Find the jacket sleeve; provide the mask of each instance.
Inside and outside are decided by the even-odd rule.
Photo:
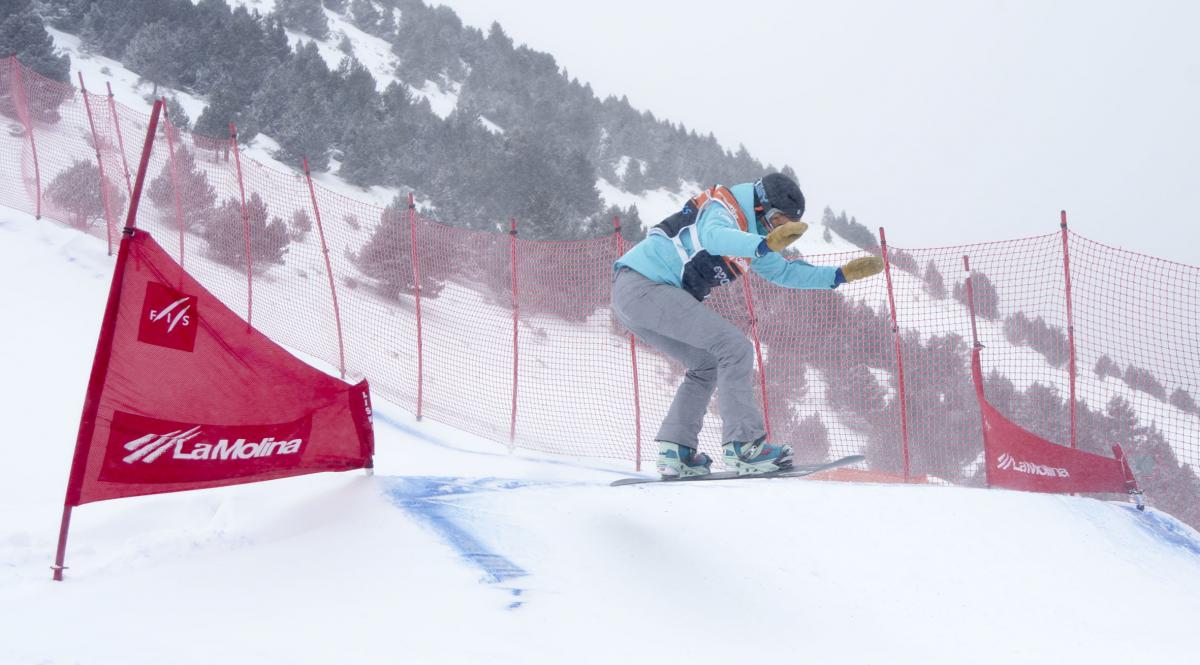
[[[721,205],[713,203],[705,206],[701,212],[696,224],[701,244],[713,255],[742,257],[755,257],[763,237],[755,233],[743,232],[738,227],[736,221],[728,211]]]
[[[817,290],[835,288],[837,268],[832,266],[816,266],[800,259],[789,261],[774,251],[753,260],[750,265],[752,270],[771,282],[788,288]]]

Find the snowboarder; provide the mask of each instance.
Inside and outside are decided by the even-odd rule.
[[[703,304],[714,286],[731,283],[748,268],[780,286],[802,289],[833,289],[844,283],[876,275],[884,269],[880,257],[855,258],[841,267],[816,266],[801,260],[787,260],[778,253],[803,235],[809,226],[800,220],[806,204],[799,185],[786,175],[771,173],[753,183],[712,187],[689,200],[682,209],[651,229],[645,238],[615,262],[611,306],[618,319],[640,339],[682,363],[688,369],[656,436],[658,447],[657,470],[665,477],[688,477],[709,474],[712,460],[698,449],[698,437],[713,391],[719,387],[719,410],[723,428],[723,455],[726,466],[742,475],[768,473],[792,466],[792,446],[766,442],[764,415],[753,390],[754,350],[752,343],[731,323]]]

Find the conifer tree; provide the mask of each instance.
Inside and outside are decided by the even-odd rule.
[[[999,295],[995,287],[987,275],[981,272],[973,271],[972,276],[972,288],[977,315],[984,319],[995,320],[999,318]],[[968,305],[967,292],[964,282],[957,282],[953,289],[953,298],[964,305]]]
[[[1180,388],[1176,388],[1171,394],[1169,401],[1171,405],[1187,413],[1196,414],[1200,412],[1194,399],[1187,390]]]
[[[1104,380],[1109,377],[1121,378],[1122,372],[1119,366],[1106,354],[1100,357],[1097,362],[1094,369],[1095,374],[1100,380]]]
[[[293,214],[290,226],[290,236],[293,241],[302,242],[306,239],[308,233],[312,230],[313,226],[312,216],[305,209],[298,209]]]
[[[70,61],[68,56],[56,54],[53,41],[30,0],[10,0],[0,16],[0,59],[13,55],[26,67],[49,79],[64,82],[69,82]]]
[[[923,280],[925,290],[932,298],[940,300],[946,298],[947,292],[942,274],[937,268],[932,258],[927,264]]]
[[[143,26],[126,47],[124,61],[125,65],[144,79],[160,85],[179,87],[183,84],[179,74],[190,69],[187,65],[187,44],[179,33],[164,19]]]
[[[48,201],[59,207],[65,212],[69,224],[75,228],[85,229],[96,223],[105,223],[105,194],[107,195],[110,214],[118,214],[124,208],[126,197],[124,190],[116,185],[106,173],[103,184],[105,192],[103,194],[99,168],[92,162],[85,160],[79,160],[66,170],[56,176],[46,187],[45,194]]]
[[[175,96],[171,96],[166,99],[164,111],[172,126],[178,129],[185,130],[189,129],[191,124],[191,119],[182,105]]]
[[[264,268],[268,265],[281,263],[289,241],[287,225],[277,217],[268,221],[268,209],[258,193],[252,193],[246,204],[246,218],[244,223],[241,202],[230,198],[216,210],[204,228],[203,236],[208,243],[210,256],[221,263],[244,270],[247,266],[246,251],[246,232],[248,227],[250,250],[253,264],[258,268]]]
[[[276,10],[283,25],[287,27],[320,40],[326,39],[329,35],[329,27],[327,18],[323,10],[321,0],[277,0]]]
[[[70,62],[66,55],[56,55],[52,39],[46,31],[42,20],[35,11],[29,0],[14,0],[14,6],[0,14],[0,59],[15,56],[20,64],[35,72],[30,78],[40,75],[53,80],[64,82],[68,80]],[[25,98],[30,117],[40,122],[51,123],[59,121],[58,108],[70,95],[69,89],[59,89],[43,86],[40,95]],[[16,117],[17,111],[12,97],[7,94],[0,98],[0,114],[10,117]],[[27,87],[31,81],[25,81]]]
[[[869,368],[864,364],[859,363],[851,367],[829,387],[828,399],[831,406],[860,415],[865,415],[883,409],[886,394]]]
[[[369,240],[354,258],[359,269],[368,277],[375,280],[378,291],[388,299],[396,299],[403,295],[415,295],[412,243],[412,235],[407,215],[407,202],[398,197],[384,210]],[[444,286],[443,274],[454,269],[450,266],[437,266],[435,262],[421,262],[421,298],[435,298]]]
[[[185,218],[184,223],[189,230],[199,231],[212,215],[217,198],[215,190],[208,181],[207,174],[197,165],[192,150],[181,144],[176,147],[174,156],[176,177],[178,181],[180,207]],[[152,203],[164,213],[164,218],[171,220],[171,226],[178,228],[178,220],[175,211],[175,184],[172,178],[171,166],[169,162],[152,182],[147,190],[147,196]]]
[[[229,137],[229,123],[236,123],[241,139],[247,139],[255,134],[254,125],[246,121],[248,117],[244,110],[244,106],[231,92],[224,88],[218,88],[216,92],[210,96],[208,104],[197,119],[194,126],[194,132],[201,135],[218,139],[224,139]]]

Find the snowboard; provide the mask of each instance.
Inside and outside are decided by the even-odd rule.
[[[865,455],[850,455],[836,460],[819,464],[795,465],[790,468],[769,473],[740,475],[735,471],[716,472],[705,475],[680,478],[650,478],[644,477],[619,479],[612,482],[610,486],[619,486],[652,483],[684,483],[742,479],[783,478],[791,478],[802,477],[845,466],[865,461]]]

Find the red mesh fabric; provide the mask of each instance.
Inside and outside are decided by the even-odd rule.
[[[644,460],[653,457],[652,438],[683,370],[639,343],[637,401],[629,338],[608,313],[611,262],[619,255],[616,239],[545,243],[506,233],[468,230],[358,200],[315,182],[315,207],[300,165],[286,173],[242,155],[239,166],[228,138],[211,139],[178,131],[168,143],[165,125],[154,146],[139,220],[207,289],[273,339],[314,357],[355,377],[369,377],[376,392],[412,411],[498,441],[541,451],[634,461],[639,406]],[[887,283],[882,276],[827,292],[787,292],[752,276],[717,291],[710,305],[752,335],[751,302],[762,356],[771,436],[794,444],[803,461],[864,451],[872,471],[896,477],[914,480],[979,485],[984,483],[980,418],[970,379],[971,328],[966,308],[954,293],[963,287],[962,256],[968,254],[976,273],[985,384],[989,400],[1007,419],[1056,444],[1071,446],[1070,371],[1061,234],[951,248],[889,248],[897,333],[893,333]],[[1198,343],[1195,332],[1200,270],[1099,245],[1070,234],[1077,358],[1076,446],[1106,456],[1112,443],[1122,444],[1149,497],[1195,507],[1200,490],[1193,470],[1200,462]],[[10,60],[0,70],[0,109],[8,130],[0,134],[0,203],[33,213],[36,204],[35,163],[23,120],[27,116],[38,146],[42,188],[77,160],[95,164],[94,142],[101,143],[106,177],[124,188],[124,166],[137,164],[148,116],[93,94],[90,98],[97,138],[93,140],[80,94],[67,86],[42,81]],[[287,229],[286,253],[273,257],[259,246],[269,246],[276,220]],[[716,454],[719,430],[714,412],[702,437],[703,448]],[[247,270],[241,190],[244,185],[253,270]],[[855,254],[807,257],[813,263],[839,265]],[[57,102],[57,117],[17,110]],[[47,205],[46,216],[70,223],[71,211]],[[901,414],[909,416],[906,452]],[[227,205],[232,224],[214,213]],[[900,400],[900,357],[906,400]]]
[[[1125,449],[1134,473],[1148,495],[1160,501],[1170,498],[1177,505],[1189,507],[1181,516],[1195,524],[1200,521],[1200,503],[1192,489],[1197,486],[1195,470],[1200,463],[1200,410],[1196,403],[1200,386],[1200,269],[1106,246],[1070,232],[1070,259],[1072,272],[1078,371],[1078,397],[1090,410],[1111,416],[1105,423],[1081,409],[1078,426],[1080,447],[1095,451],[1107,444],[1119,444]],[[1139,419],[1137,427],[1128,421],[1130,413]]]
[[[418,350],[424,361],[422,415],[460,426],[466,431],[507,443],[511,424],[513,380],[513,297],[511,289],[511,239],[508,235],[456,230],[419,217],[415,221],[422,287],[422,315],[419,321],[413,316],[407,336],[420,324],[423,344]],[[411,381],[417,376],[414,364],[405,381]],[[406,253],[403,258],[412,272],[412,261]]]
[[[36,212],[36,186],[26,182],[26,172],[32,172],[32,168],[26,168],[26,163],[32,161],[32,154],[27,152],[30,146],[25,109],[26,105],[20,97],[23,93],[23,86],[17,77],[21,76],[23,70],[14,58],[8,58],[0,66],[0,119],[4,124],[0,142],[0,163],[3,167],[4,186],[0,190],[0,204],[32,213]]]
[[[632,390],[632,375],[627,340],[615,327],[608,308],[615,248],[611,237],[575,242],[516,241],[519,318],[518,334],[525,339],[519,351],[517,435],[554,443],[557,451],[580,455],[596,454],[598,446],[605,456],[633,460],[635,447]],[[588,436],[564,436],[564,421]]]
[[[1006,318],[1017,313],[1066,330],[1061,245],[1057,234],[1028,239],[935,249],[893,249],[890,256],[898,323],[902,335],[913,473],[977,485],[984,483],[982,438],[978,407],[970,379],[971,324],[966,304],[963,256],[969,256],[975,278],[979,339],[984,346],[983,367],[985,375],[996,369],[1020,391],[1034,384],[1046,385],[1060,396],[1066,395],[1069,374],[1064,366],[1065,358],[1042,356],[1027,339],[1005,334]],[[1059,444],[1071,441],[1061,431],[1047,431],[1046,420],[1026,412],[1010,412],[1011,401],[989,392],[995,406],[1018,425]]]

